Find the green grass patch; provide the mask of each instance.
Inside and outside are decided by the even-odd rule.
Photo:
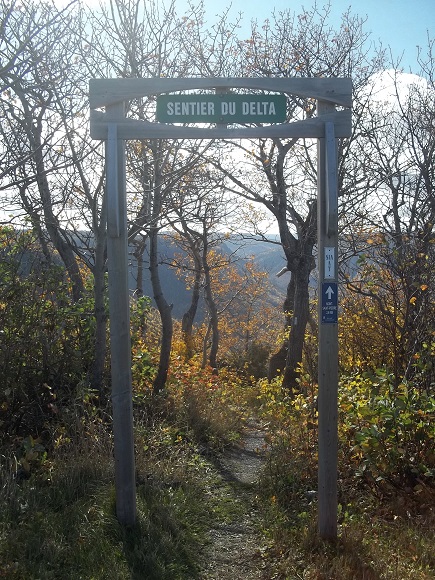
[[[400,485],[399,477],[391,482],[361,476],[357,467],[342,450],[343,436],[340,440],[338,492],[338,537],[334,542],[320,539],[317,528],[317,435],[315,407],[309,396],[300,395],[291,398],[272,386],[264,384],[261,411],[270,424],[270,453],[260,485],[261,501],[264,531],[269,536],[270,548],[263,554],[273,571],[270,575],[277,580],[293,580],[299,578],[306,580],[427,580],[435,578],[435,560],[433,547],[435,540],[435,489],[431,480],[418,479],[412,486]]]
[[[214,517],[205,498],[208,469],[205,462],[194,450],[192,445],[180,444],[169,447],[161,435],[160,444],[141,453],[137,475],[137,522],[130,528],[121,527],[116,519],[113,469],[111,456],[97,453],[97,448],[90,454],[65,456],[52,459],[49,472],[43,467],[33,470],[29,478],[17,482],[6,465],[2,466],[2,494],[0,502],[0,577],[22,580],[67,578],[71,580],[107,579],[188,580],[197,578],[200,554],[206,539],[208,521]]]

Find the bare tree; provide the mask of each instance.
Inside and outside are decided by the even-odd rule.
[[[95,14],[92,20],[92,35],[88,38],[92,49],[93,60],[88,58],[87,62],[93,76],[106,76],[150,78],[188,76],[191,64],[188,56],[179,42],[180,30],[191,28],[190,21],[195,15],[195,9],[191,9],[187,17],[177,18],[174,2],[165,8],[153,2],[149,3],[142,0],[130,0],[126,3],[118,0],[112,0],[108,6],[101,9],[101,13]],[[157,392],[163,389],[167,376],[173,331],[171,306],[165,297],[159,274],[159,234],[167,223],[166,216],[170,210],[171,192],[185,173],[190,171],[200,158],[201,151],[208,147],[209,143],[159,140],[154,139],[127,143],[127,158],[129,230],[129,240],[136,240],[145,234],[149,245],[149,267],[154,297],[162,322],[162,335],[159,368],[153,388]],[[155,118],[155,98],[145,98],[128,101],[125,114],[130,118],[149,121]]]
[[[83,284],[75,255],[67,239],[68,235],[61,216],[70,194],[63,187],[57,175],[65,170],[65,158],[59,153],[62,146],[60,133],[63,129],[62,113],[59,109],[57,95],[61,90],[57,85],[72,73],[74,55],[69,45],[71,38],[69,33],[74,19],[70,11],[59,12],[48,4],[37,8],[30,4],[19,10],[12,6],[9,18],[4,22],[6,38],[15,39],[6,43],[3,50],[7,67],[4,73],[9,88],[3,94],[0,104],[3,110],[2,134],[6,172],[2,187],[7,190],[16,189],[20,204],[29,216],[32,224],[42,241],[46,230],[50,239],[63,261],[71,279],[73,299],[78,300],[83,292]],[[68,90],[64,83],[62,96],[65,100],[62,107],[67,108],[66,97]],[[18,49],[20,58],[14,58],[14,52]],[[24,44],[20,43],[19,38],[25,39]]]
[[[73,0],[60,11],[41,11],[37,5],[31,4],[22,5],[15,1],[1,0],[0,5],[0,77],[2,84],[2,90],[5,91],[13,85],[18,75],[29,71],[33,66],[33,58],[38,52],[43,53],[47,50],[46,42],[47,38],[45,29],[50,28],[61,22],[64,16],[70,11],[70,7],[77,1]]]
[[[234,208],[231,200],[225,197],[225,189],[220,175],[210,171],[209,167],[203,166],[188,174],[173,193],[172,213],[175,217],[170,224],[177,234],[176,241],[191,259],[178,266],[180,268],[190,267],[193,280],[192,302],[189,309],[183,317],[183,330],[188,350],[192,340],[192,327],[202,287],[208,318],[207,330],[203,343],[203,367],[208,363],[214,369],[218,368],[217,356],[219,347],[219,311],[215,296],[215,285],[213,281],[213,271],[227,265],[234,258],[231,254],[224,256],[219,250],[226,235],[224,229],[229,217],[233,217]]]
[[[286,353],[286,367],[282,384],[289,389],[296,388],[297,370],[302,358],[305,331],[309,316],[309,293],[310,277],[315,265],[317,208],[316,203],[316,163],[313,143],[291,139],[260,139],[252,142],[243,141],[235,146],[242,154],[211,160],[227,177],[229,189],[248,200],[261,204],[275,217],[287,268],[291,275],[284,307],[286,318],[287,337],[283,349]],[[382,63],[381,56],[369,57],[368,34],[364,32],[364,20],[347,12],[343,14],[340,25],[336,28],[330,24],[331,6],[327,5],[321,11],[316,6],[297,15],[290,11],[276,12],[261,27],[253,21],[250,38],[236,42],[228,41],[211,55],[205,52],[208,46],[199,45],[194,48],[199,71],[207,70],[211,73],[226,71],[222,64],[227,53],[232,54],[233,58],[231,71],[238,76],[296,77],[352,77],[357,90]],[[315,102],[310,99],[302,99],[289,95],[287,115],[288,121],[309,118],[315,114]],[[244,165],[239,163],[243,153]],[[341,159],[341,168],[346,167]],[[342,143],[341,152],[346,148]]]
[[[427,77],[408,76],[396,71],[388,71],[376,79],[376,87],[382,87],[367,106],[364,118],[364,139],[349,152],[359,161],[359,173],[368,176],[365,182],[371,186],[366,193],[366,205],[359,209],[358,218],[360,226],[358,233],[346,239],[352,243],[355,254],[360,256],[360,268],[355,272],[347,273],[348,287],[364,296],[370,297],[376,305],[380,320],[376,321],[389,333],[390,353],[384,362],[391,367],[397,385],[404,377],[410,379],[416,372],[415,358],[426,352],[434,322],[434,313],[432,308],[434,223],[435,217],[435,155],[434,121],[435,117],[435,92],[431,82],[434,61],[431,57],[429,44],[429,55],[425,62]]]
[[[14,13],[15,17],[5,24],[16,27],[8,31],[8,39],[24,37],[33,22],[38,24],[36,32],[29,35],[10,77],[10,87],[2,96],[0,105],[5,116],[1,128],[4,147],[4,170],[2,187],[13,205],[18,220],[24,215],[38,236],[47,260],[53,259],[47,241],[52,243],[64,263],[72,282],[73,298],[78,301],[83,293],[83,283],[80,265],[86,265],[94,276],[95,353],[91,379],[92,386],[101,391],[105,363],[107,314],[105,306],[106,226],[104,191],[104,164],[101,148],[90,141],[88,133],[87,93],[88,79],[82,66],[82,57],[87,48],[82,35],[85,15],[77,10],[78,5],[72,4],[71,8],[58,11],[53,7],[28,4]]]

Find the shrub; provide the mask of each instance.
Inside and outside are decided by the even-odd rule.
[[[87,374],[93,358],[92,321],[93,310],[87,294],[79,303],[71,304],[69,284],[62,267],[44,260],[30,232],[18,234],[12,230],[2,228],[0,232],[1,259],[0,264],[0,328],[0,372],[3,380],[0,389],[0,430],[5,434],[39,434],[44,428],[44,422],[56,416],[61,402],[74,394],[75,385]]]
[[[347,464],[353,466],[357,473],[374,487],[384,489],[386,485],[414,487],[424,480],[434,483],[435,479],[435,456],[433,452],[435,441],[435,398],[431,396],[425,390],[421,391],[414,384],[404,381],[395,387],[395,377],[382,368],[373,373],[364,373],[342,378],[340,385],[340,418],[341,440]]]

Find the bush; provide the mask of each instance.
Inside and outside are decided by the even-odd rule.
[[[346,464],[354,466],[356,473],[372,486],[376,488],[385,488],[385,485],[414,487],[423,481],[435,483],[435,455],[433,451],[435,444],[435,398],[412,383],[404,381],[395,388],[395,377],[382,368],[373,373],[364,373],[342,378],[340,385],[340,417],[341,441]]]
[[[71,304],[69,285],[63,268],[43,260],[30,233],[17,234],[10,229],[1,229],[0,234],[1,258],[0,263],[0,328],[0,372],[3,380],[0,389],[0,430],[5,434],[39,434],[44,428],[44,422],[57,415],[61,401],[73,394],[75,386],[88,372],[93,356],[90,326],[93,312],[86,296],[81,303]]]
[[[248,378],[260,379],[267,377],[268,367],[268,361],[270,354],[270,347],[254,342],[249,344],[248,348],[244,350],[238,350],[227,355],[227,364],[232,368],[242,373]]]

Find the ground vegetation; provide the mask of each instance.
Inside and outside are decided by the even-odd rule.
[[[385,64],[381,53],[366,59],[364,21],[347,12],[337,32],[327,26],[329,9],[277,14],[260,29],[253,23],[251,38],[240,39],[226,12],[215,27],[206,28],[201,5],[177,16],[174,5],[161,14],[154,5],[113,1],[97,15],[74,3],[59,11],[52,5],[0,1],[1,107],[0,185],[3,207],[0,230],[0,575],[7,578],[212,578],[238,568],[245,578],[434,578],[435,412],[434,369],[434,66],[433,41],[420,54],[419,78],[388,72],[389,98],[379,100],[377,68]],[[297,341],[291,319],[300,310],[308,323],[317,298],[310,281],[316,259],[313,144],[262,140],[230,151],[229,144],[139,141],[127,146],[129,229],[136,260],[144,265],[148,247],[155,302],[143,295],[140,279],[132,289],[130,306],[138,520],[132,528],[121,527],[115,516],[112,416],[107,332],[105,169],[102,145],[90,142],[87,130],[87,70],[106,76],[262,75],[352,75],[355,81],[354,136],[340,143],[341,261],[339,420],[339,535],[335,542],[323,542],[317,535],[317,325],[305,325]],[[233,243],[231,252],[222,252],[231,215],[226,200],[241,199],[264,206],[278,222],[284,262],[290,272],[285,312],[286,326],[275,322],[267,274]],[[169,263],[192,290],[192,310],[177,321],[160,285],[159,268],[168,262],[158,251],[162,231],[179,244],[179,254]],[[277,378],[264,378],[269,353],[287,343],[286,364]],[[245,235],[262,238],[257,212],[239,202],[237,219],[254,228]],[[313,101],[289,101],[289,118],[314,115]],[[155,101],[129,103],[130,118],[150,119]],[[202,320],[195,311],[199,292],[207,306]],[[239,548],[245,539],[246,550],[230,550],[233,540]],[[242,181],[240,169],[245,162],[249,165]]]

